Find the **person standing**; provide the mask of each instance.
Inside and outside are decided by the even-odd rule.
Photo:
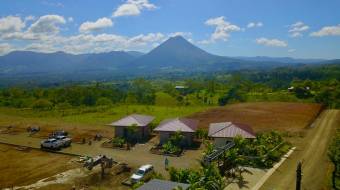
[[[169,162],[168,158],[166,157],[165,156],[165,161],[164,162],[165,166],[165,170],[168,170]]]

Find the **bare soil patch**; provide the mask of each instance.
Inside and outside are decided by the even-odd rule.
[[[128,186],[122,185],[122,182],[129,177],[130,177],[131,173],[132,172],[120,172],[120,166],[116,165],[118,166],[114,166],[112,169],[108,169],[105,171],[105,175],[103,179],[101,176],[101,172],[99,167],[94,168],[86,177],[83,177],[75,179],[72,183],[67,183],[53,184],[49,185],[39,188],[41,190],[49,190],[51,189],[56,190],[73,189],[71,188],[82,189],[110,189],[125,190],[130,189]]]
[[[199,128],[203,128],[208,129],[210,123],[219,122],[223,122],[228,121],[242,123],[250,125],[257,132],[272,130],[275,130],[291,132],[297,132],[309,126],[319,114],[322,110],[322,106],[318,104],[293,103],[273,102],[257,102],[255,103],[244,103],[229,105],[228,106],[210,109],[206,111],[197,113],[190,116],[190,118],[199,120]]]
[[[51,153],[43,152],[35,150],[23,151],[18,150],[17,147],[0,144],[0,172],[0,189],[4,188],[8,188],[14,186],[19,186],[32,184],[41,179],[58,174],[67,170],[75,167],[70,161],[72,157],[63,155],[59,155]]]

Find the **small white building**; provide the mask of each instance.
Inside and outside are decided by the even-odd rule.
[[[177,132],[181,132],[181,133],[184,137],[182,144],[185,146],[189,146],[192,145],[195,132],[196,132],[198,124],[198,121],[196,120],[184,118],[174,118],[176,119],[171,119],[165,120],[158,125],[154,130],[154,131],[159,133],[160,140],[160,144],[163,144],[167,142],[171,137],[171,136]]]
[[[247,125],[238,123],[227,122],[223,122],[221,123],[211,123],[209,127],[209,131],[208,136],[214,139],[214,143],[215,147],[220,147],[225,145],[229,142],[233,140],[236,136],[240,136],[244,138],[251,139],[257,138],[251,127]]]
[[[131,126],[135,125],[139,128],[138,129],[135,135],[138,140],[140,140],[145,139],[149,137],[151,131],[149,127],[149,124],[154,120],[153,116],[134,114],[131,115],[127,116],[117,121],[111,123],[109,126],[113,126],[115,129],[115,137],[120,137],[127,138],[128,135],[127,128]]]

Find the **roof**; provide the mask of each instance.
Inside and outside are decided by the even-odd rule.
[[[134,125],[141,126],[146,126],[151,123],[154,119],[154,117],[153,116],[143,115],[136,114],[132,114],[110,124],[108,125],[113,126],[130,126]]]
[[[223,122],[221,123],[211,123],[209,127],[209,131],[208,135],[209,137],[222,138],[233,138],[237,136],[238,135],[244,138],[255,138],[256,136],[251,127],[247,125],[238,123],[227,122]]]
[[[178,85],[174,87],[177,89],[184,89],[188,87],[185,86]]]
[[[152,180],[138,188],[136,189],[139,190],[172,190],[176,188],[176,187],[180,187],[184,190],[188,189],[190,185],[188,184],[181,183],[169,181],[156,179],[152,179]]]
[[[146,170],[153,167],[151,164],[146,164],[148,165],[144,165],[139,168],[139,169],[144,170]]]
[[[176,119],[172,119],[164,120],[164,121],[160,123],[160,125],[155,128],[154,131],[163,132],[175,132],[179,131],[184,132],[195,132],[197,128],[198,122],[197,120],[182,118],[174,118]]]

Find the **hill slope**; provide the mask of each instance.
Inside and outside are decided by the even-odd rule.
[[[38,74],[59,73],[82,72],[91,72],[102,71],[115,70],[119,68],[123,65],[130,62],[140,56],[137,52],[133,52],[115,51],[106,53],[90,54],[83,54],[75,55],[62,52],[48,53],[43,53],[27,51],[16,51],[0,57],[0,74]]]
[[[25,51],[16,51],[0,57],[0,77],[4,81],[8,81],[14,78],[21,80],[29,80],[27,79],[41,80],[41,78],[59,81],[67,81],[110,80],[113,78],[143,76],[148,75],[173,73],[183,75],[190,73],[205,72],[219,72],[232,71],[246,69],[269,69],[277,67],[315,63],[319,60],[297,60],[289,58],[275,58],[263,57],[247,58],[241,57],[237,58],[213,55],[195,46],[180,36],[176,36],[168,39],[160,45],[146,54],[134,51],[117,51],[93,54],[94,53],[76,55],[63,52],[48,53],[44,53]],[[328,63],[331,61],[323,61],[319,63]]]
[[[195,46],[180,36],[169,38],[169,39],[148,53],[144,55],[133,61],[132,65],[139,69],[146,70],[150,70],[167,72],[174,71],[202,71],[220,69],[226,69],[221,67],[217,68],[215,64],[226,63],[231,63],[236,62],[239,60],[226,57],[218,56],[209,53]]]
[[[191,72],[205,72],[228,71],[246,69],[265,69],[289,65],[295,65],[303,63],[303,60],[295,60],[291,58],[278,59],[266,57],[261,59],[243,58],[237,58],[213,55],[195,46],[180,36],[169,38],[169,39],[148,53],[133,61],[130,66],[136,69],[135,72],[159,72],[163,73],[180,72],[186,73]]]

